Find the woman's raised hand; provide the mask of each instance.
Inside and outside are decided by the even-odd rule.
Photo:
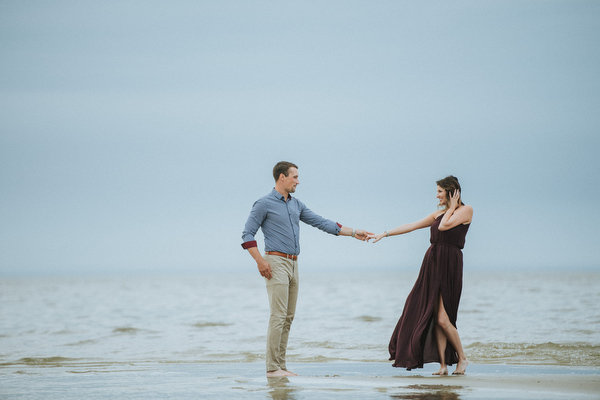
[[[450,198],[450,203],[449,208],[453,208],[456,209],[460,203],[460,192],[459,190],[455,190]]]

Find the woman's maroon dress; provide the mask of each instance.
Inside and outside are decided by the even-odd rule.
[[[452,324],[456,327],[456,321],[462,287],[463,259],[461,250],[464,246],[466,234],[470,225],[459,225],[447,231],[439,231],[439,225],[443,216],[438,216],[431,227],[431,244],[426,253],[416,282],[407,299],[401,316],[392,335],[389,345],[390,360],[394,360],[393,367],[401,367],[409,369],[422,368],[425,363],[440,362],[434,328],[435,324],[434,308],[439,301],[439,295],[442,295],[444,307]],[[449,341],[446,346],[445,357],[446,364],[451,365],[458,362],[458,355]]]

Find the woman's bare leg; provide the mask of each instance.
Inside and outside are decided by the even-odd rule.
[[[439,308],[439,304],[434,307],[434,315],[436,315],[436,323],[434,327],[434,331],[437,343],[438,353],[440,360],[440,369],[436,372],[432,375],[447,375],[448,371],[447,366],[445,360],[445,351],[447,344],[447,339],[443,331],[437,324],[437,317]]]
[[[440,361],[440,369],[436,372],[432,375],[448,375],[448,371],[447,366],[445,360],[445,351],[447,343],[447,339],[442,329],[436,324],[435,329],[434,327],[437,344]]]
[[[461,375],[465,373],[468,362],[461,343],[457,329],[452,325],[446,312],[443,303],[442,295],[440,293],[439,299],[439,303],[437,315],[437,325],[438,331],[442,331],[445,337],[452,345],[457,352],[459,359],[455,370],[452,374]],[[439,345],[439,337],[438,339],[438,347]],[[442,357],[441,360],[445,360]]]

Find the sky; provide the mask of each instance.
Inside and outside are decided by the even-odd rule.
[[[257,270],[254,261],[241,247],[241,233],[253,202],[273,189],[272,167],[281,160],[297,163],[301,180],[295,195],[313,211],[344,225],[377,233],[420,219],[436,210],[436,181],[450,174],[459,177],[464,201],[474,207],[474,216],[464,251],[465,271],[600,270],[599,213],[594,210],[600,197],[600,3],[596,1],[228,1],[1,1],[0,6],[0,276],[141,273],[229,273]],[[311,273],[350,271],[418,271],[430,237],[426,229],[372,243],[327,234],[302,223],[300,266]],[[260,232],[257,237],[261,250],[264,243]]]

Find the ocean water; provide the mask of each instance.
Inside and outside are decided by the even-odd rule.
[[[127,371],[132,376],[147,366],[159,364],[201,365],[231,363],[237,367],[247,362],[262,376],[268,307],[263,279],[256,272],[234,274],[171,276],[55,277],[0,278],[0,387],[4,378],[21,374],[50,379],[57,372],[102,374]],[[466,269],[457,325],[469,360],[475,364],[559,365],[573,367],[600,367],[600,272],[498,273],[471,272]],[[410,273],[301,273],[299,303],[288,346],[288,368],[305,363],[351,362],[388,362],[387,344],[418,271]]]
[[[68,364],[79,367],[151,362],[250,362],[263,360],[268,309],[263,279],[255,273],[224,275],[7,278],[0,279],[0,375],[25,366]],[[600,366],[600,273],[471,273],[466,270],[457,326],[468,356],[475,363],[501,363]],[[402,309],[404,301],[416,278],[416,273],[390,273],[302,274],[297,316],[292,327],[288,352],[289,362],[384,361],[388,359],[387,344]]]

